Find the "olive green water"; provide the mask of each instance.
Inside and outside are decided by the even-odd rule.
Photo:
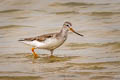
[[[0,80],[120,80],[120,0],[71,0],[67,1],[61,0],[23,0],[25,1],[19,0],[0,0]],[[55,50],[54,55],[56,57],[49,57],[49,51],[43,50],[36,50],[36,51],[40,57],[38,59],[34,59],[31,52],[30,47],[18,42],[18,39],[28,37],[38,36],[39,35],[52,32],[56,32],[60,30],[64,22],[65,21],[69,21],[73,24],[73,28],[78,32],[84,35],[84,37],[80,37],[71,32],[70,32],[67,40],[62,46]]]

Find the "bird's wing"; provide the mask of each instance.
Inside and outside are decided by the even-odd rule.
[[[32,41],[36,40],[41,42],[47,40],[45,39],[50,38],[56,35],[56,33],[49,33],[51,34],[40,35],[42,36],[33,37],[21,39],[18,41]]]

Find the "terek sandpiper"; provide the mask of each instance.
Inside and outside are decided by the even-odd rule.
[[[34,49],[45,49],[50,51],[51,53],[51,55],[53,55],[53,51],[64,43],[67,38],[68,32],[69,30],[77,34],[78,35],[82,36],[84,35],[77,33],[72,27],[71,29],[72,24],[69,22],[65,22],[63,25],[62,30],[61,28],[60,32],[56,33],[52,33],[46,34],[40,36],[28,38],[20,39],[19,41],[23,42],[24,43],[32,46],[32,51],[35,59],[36,58],[39,56],[35,53]]]

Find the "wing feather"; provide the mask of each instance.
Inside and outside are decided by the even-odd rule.
[[[40,41],[44,41],[48,38],[52,38],[50,37],[56,36],[56,33],[49,33],[51,34],[40,35],[42,36],[33,37],[21,39],[18,41],[32,41],[36,40],[42,42]]]

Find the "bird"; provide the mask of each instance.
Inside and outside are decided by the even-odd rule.
[[[80,36],[85,36],[75,31],[72,27],[72,23],[67,21],[65,22],[64,23],[61,30],[59,32],[53,33],[44,34],[39,36],[27,38],[24,38],[17,40],[28,45],[32,46],[32,48],[31,48],[34,58],[38,58],[39,57],[38,54],[33,50],[38,49],[42,49],[49,50],[51,52],[51,56],[53,56],[53,51],[57,48],[61,46],[66,40],[68,35],[68,32],[71,31],[76,34]]]

